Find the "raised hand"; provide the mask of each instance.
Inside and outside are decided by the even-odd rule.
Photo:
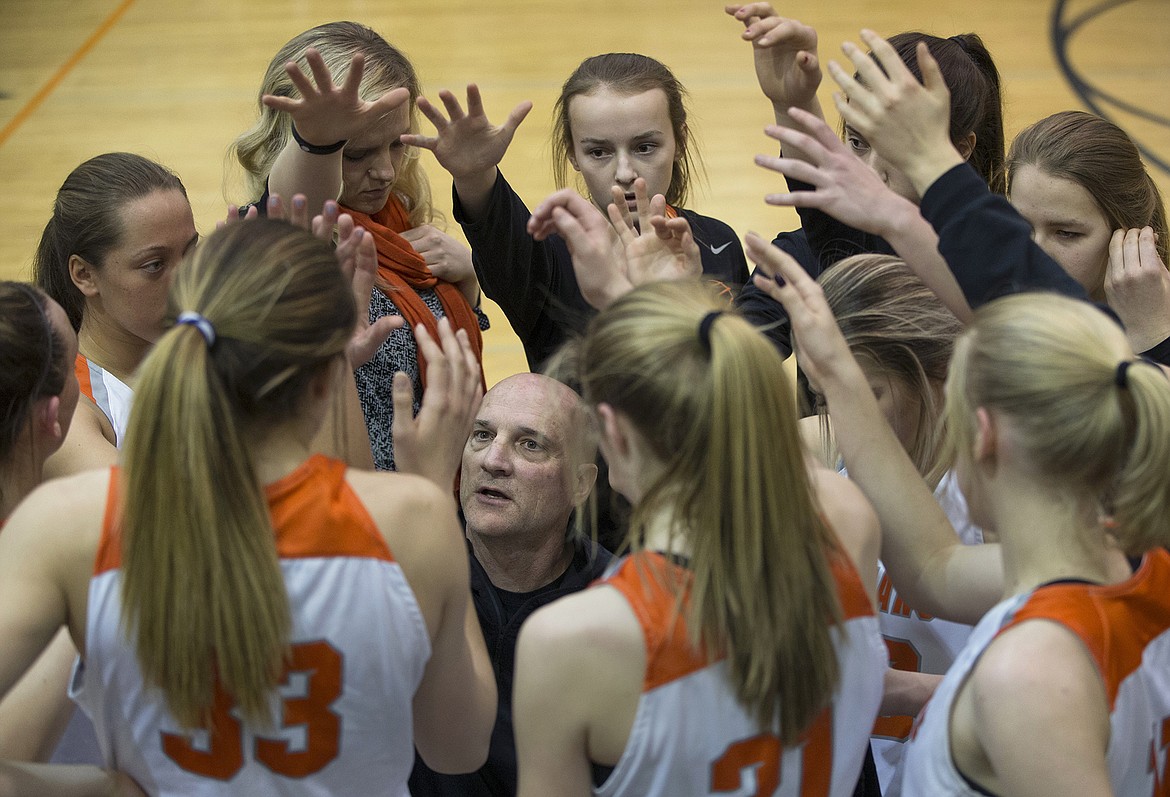
[[[1159,256],[1155,234],[1151,227],[1140,229],[1116,230],[1111,239],[1109,249],[1109,261],[1105,272],[1104,289],[1108,304],[1117,313],[1124,325],[1131,344],[1136,352],[1146,351],[1170,337],[1170,274]]]
[[[940,70],[924,42],[918,44],[916,55],[924,83],[919,83],[891,45],[872,31],[864,30],[860,36],[871,49],[877,62],[853,43],[844,43],[843,50],[860,76],[856,79],[836,62],[829,62],[829,72],[844,93],[834,93],[834,103],[847,123],[861,134],[884,159],[907,176],[920,197],[943,172],[964,161],[949,138],[950,94]]]
[[[815,190],[767,194],[764,199],[768,204],[785,206],[817,208],[849,226],[890,239],[892,227],[908,215],[918,216],[918,211],[913,203],[892,191],[877,174],[852,153],[825,122],[812,114],[793,108],[790,112],[792,120],[801,129],[773,126],[766,128],[767,135],[780,141],[787,151],[791,146],[800,150],[806,159],[759,155],[754,158],[757,165],[814,186]]]
[[[702,273],[701,255],[686,219],[680,216],[668,220],[665,214],[666,205],[665,197],[660,194],[648,199],[645,179],[637,178],[633,185],[637,212],[637,227],[635,227],[622,191],[618,186],[613,186],[613,201],[607,208],[609,219],[624,248],[626,279],[634,286],[654,281],[696,278]]]
[[[422,325],[415,326],[414,333],[418,347],[426,362],[426,387],[418,415],[413,415],[413,388],[409,377],[401,372],[395,374],[393,385],[394,418],[392,427],[397,471],[425,476],[444,490],[451,489],[461,464],[462,454],[483,394],[479,366],[464,329],[453,334],[448,320],[444,318],[438,321],[439,342],[434,341]]]
[[[762,91],[772,102],[778,115],[786,114],[789,107],[797,107],[820,115],[820,106],[816,95],[822,76],[817,55],[817,34],[813,28],[796,20],[780,17],[768,2],[755,2],[742,5],[727,5],[724,11],[744,24],[743,39],[752,43],[756,74]]]
[[[794,339],[799,342],[801,367],[812,381],[823,386],[828,384],[832,375],[845,375],[845,381],[858,382],[860,389],[865,389],[866,383],[826,301],[821,286],[791,257],[756,234],[750,232],[745,239],[746,254],[764,272],[752,275],[754,284],[783,305],[791,320]]]
[[[354,137],[379,119],[409,100],[409,91],[404,88],[392,89],[373,101],[364,101],[359,93],[364,66],[364,57],[360,53],[353,56],[342,87],[334,87],[332,76],[322,57],[316,49],[310,48],[305,52],[312,76],[312,80],[303,72],[299,65],[291,61],[285,65],[286,72],[301,95],[300,99],[267,95],[261,96],[261,103],[276,110],[289,113],[301,138],[315,145],[326,146]]]
[[[532,103],[525,101],[514,107],[502,126],[493,125],[486,115],[479,89],[474,83],[467,86],[467,109],[466,113],[453,93],[445,90],[440,92],[439,96],[446,110],[446,116],[423,96],[418,99],[418,108],[436,129],[436,136],[406,134],[401,137],[403,143],[431,150],[440,164],[458,181],[492,171],[502,159],[518,127],[532,108]]]

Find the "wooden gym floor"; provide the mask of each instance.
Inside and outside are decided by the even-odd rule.
[[[354,0],[184,0],[0,0],[0,278],[28,278],[30,260],[57,189],[70,170],[87,157],[114,149],[138,152],[172,167],[185,181],[201,232],[212,231],[228,200],[239,201],[238,175],[225,166],[226,147],[254,116],[261,73],[280,44],[304,29],[333,19],[353,19],[368,24],[407,52],[419,70],[427,94],[478,81],[491,117],[499,120],[516,102],[531,98],[536,108],[521,128],[502,167],[520,194],[533,205],[553,189],[547,145],[551,107],[562,81],[582,58],[605,51],[638,51],[670,64],[691,93],[693,123],[708,178],[690,205],[737,228],[768,233],[794,226],[795,213],[763,205],[762,195],[777,188],[776,176],[753,167],[750,156],[773,149],[761,131],[771,112],[756,87],[749,48],[719,2],[688,0],[549,2],[542,0],[451,0],[445,3]],[[1004,77],[1008,137],[1048,113],[1070,108],[1095,109],[1122,125],[1142,144],[1164,194],[1170,198],[1170,47],[1169,0],[886,0],[794,0],[778,4],[781,12],[818,27],[822,59],[839,57],[839,45],[865,26],[886,34],[915,28],[942,35],[975,30],[984,37]],[[489,309],[494,325],[486,340],[486,364],[491,382],[525,368],[522,350],[498,310]],[[439,208],[450,210],[449,179],[424,152]]]

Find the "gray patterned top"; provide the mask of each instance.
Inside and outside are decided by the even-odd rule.
[[[396,371],[403,371],[410,377],[414,390],[413,412],[417,415],[422,397],[422,389],[416,346],[411,328],[408,324],[402,328],[394,331],[370,361],[354,371],[357,389],[370,438],[376,468],[380,470],[395,470],[392,431],[393,419],[392,379]],[[374,287],[369,310],[369,316],[371,323],[384,316],[399,314],[397,307],[383,291]],[[437,319],[444,317],[442,305],[434,289],[424,289],[417,292]],[[481,331],[491,327],[487,316],[477,307],[476,313]]]

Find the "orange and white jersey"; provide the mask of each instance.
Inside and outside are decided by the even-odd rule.
[[[903,795],[980,795],[957,769],[950,753],[949,722],[955,696],[989,644],[1002,631],[1029,620],[1041,619],[1059,623],[1082,640],[1101,677],[1109,703],[1111,731],[1107,759],[1114,794],[1138,797],[1170,797],[1170,552],[1160,549],[1147,554],[1134,576],[1122,583],[1104,586],[1059,582],[998,603],[977,625],[968,643],[918,719],[899,771]]]
[[[75,370],[78,380],[81,394],[92,400],[108,419],[114,431],[117,445],[121,447],[128,424],[133,395],[131,388],[104,369],[89,360],[79,353],[75,361]]]
[[[408,795],[406,783],[413,764],[412,700],[430,653],[429,635],[415,597],[375,524],[346,481],[343,463],[316,455],[267,489],[280,563],[289,597],[293,623],[290,661],[278,693],[274,695],[271,728],[255,728],[242,721],[226,693],[217,694],[210,731],[184,732],[172,717],[159,690],[144,683],[133,644],[122,627],[120,537],[112,516],[117,506],[117,471],[113,474],[103,533],[89,590],[86,641],[87,653],[76,698],[93,718],[108,766],[128,773],[151,795],[255,794],[361,794]]]
[[[643,628],[647,659],[642,695],[623,755],[604,784],[592,791],[605,797],[679,797],[717,793],[753,797],[777,795],[851,795],[857,782],[873,720],[881,700],[886,657],[874,613],[856,571],[842,555],[833,556],[833,570],[845,623],[831,630],[841,675],[832,703],[814,724],[801,745],[785,748],[776,734],[764,730],[735,697],[725,660],[710,661],[690,645],[684,621],[675,621],[675,598],[667,577],[680,571],[658,554],[643,553],[625,559],[604,584],[617,589],[628,602]]]
[[[944,675],[969,639],[973,626],[939,619],[913,610],[898,596],[883,565],[879,561],[878,582],[879,620],[882,634],[888,648],[890,666],[899,670]],[[872,743],[876,767],[883,795],[896,797],[897,791],[892,786],[893,775],[901,758],[914,718],[910,716],[880,716],[874,725]],[[971,522],[966,503],[953,472],[949,470],[939,482],[934,494],[964,545],[977,545],[983,542],[982,530]]]

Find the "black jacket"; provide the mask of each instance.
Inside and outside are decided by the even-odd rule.
[[[557,234],[541,242],[535,241],[525,229],[531,213],[500,172],[495,183],[483,219],[469,221],[457,194],[453,189],[453,211],[472,249],[474,266],[484,294],[500,306],[523,345],[530,369],[536,370],[568,339],[583,332],[587,321],[597,312],[585,302],[577,283],[567,245]],[[747,263],[737,234],[724,222],[680,208],[678,213],[688,220],[701,253],[704,274],[737,289],[748,280]]]
[[[442,775],[429,770],[418,755],[409,781],[410,792],[415,797],[514,797],[517,786],[517,765],[512,716],[512,694],[516,644],[521,625],[533,612],[563,596],[582,590],[601,577],[612,557],[610,553],[587,540],[578,539],[572,561],[556,587],[540,593],[526,602],[507,619],[497,590],[468,546],[472,597],[496,678],[498,693],[498,711],[491,739],[487,762],[477,772],[465,775]]]

